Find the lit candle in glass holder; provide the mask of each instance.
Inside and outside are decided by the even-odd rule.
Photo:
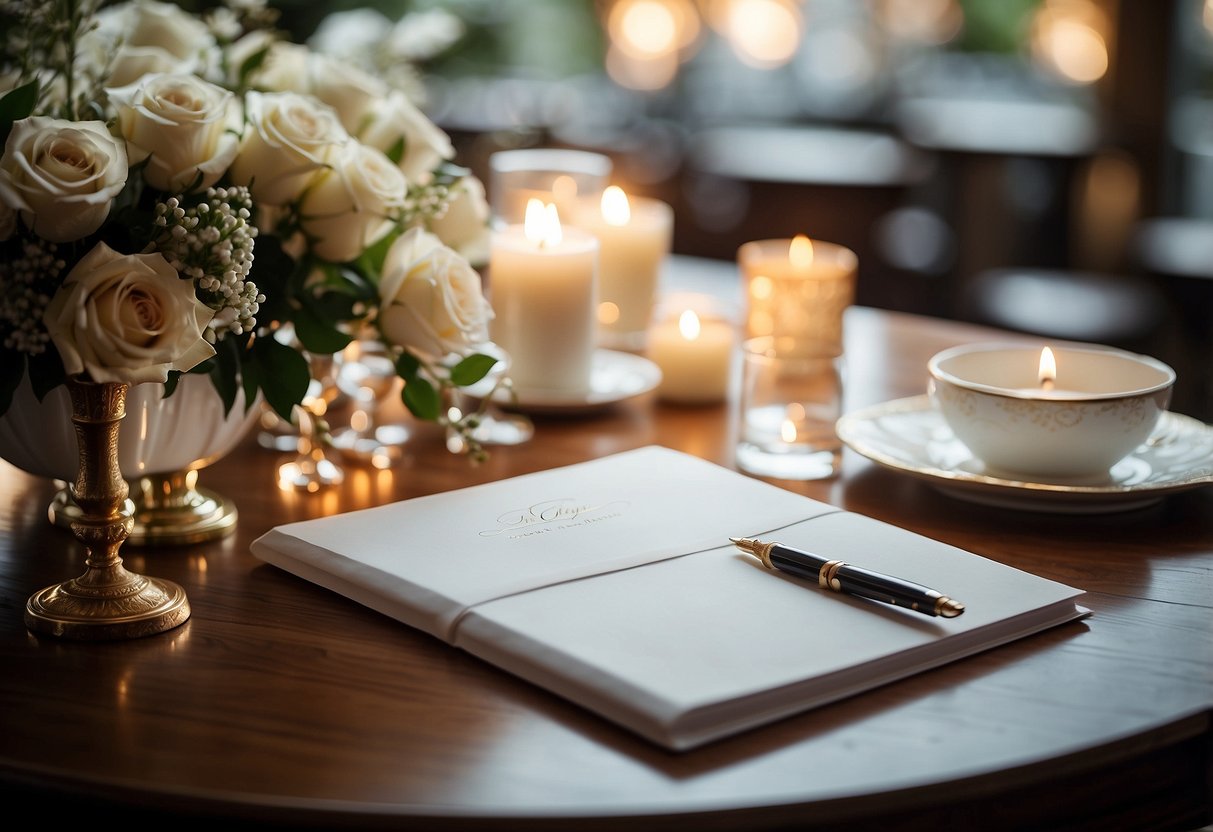
[[[746,331],[748,337],[772,336],[780,339],[785,351],[805,355],[840,355],[843,350],[843,314],[853,302],[858,262],[853,252],[844,247],[799,235],[792,239],[752,240],[738,249],[738,263],[746,289],[747,308]]]

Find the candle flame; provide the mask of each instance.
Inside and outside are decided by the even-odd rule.
[[[562,239],[562,232],[558,212],[555,205],[551,203],[545,205],[541,200],[533,198],[528,201],[524,221],[524,234],[527,240],[541,247],[558,245]]]
[[[794,270],[806,270],[811,267],[814,259],[813,245],[806,235],[797,235],[791,242],[789,250],[789,258]]]
[[[797,431],[794,422],[790,419],[785,419],[781,426],[781,438],[786,443],[794,443],[797,438]]]
[[[697,339],[701,330],[700,320],[694,311],[688,309],[682,313],[679,319],[679,329],[682,337],[688,341],[692,341]]]
[[[619,227],[626,226],[630,220],[631,212],[628,197],[622,189],[616,186],[610,186],[604,191],[601,201],[601,209],[604,220],[608,225]]]
[[[1057,369],[1056,360],[1050,347],[1044,347],[1042,350],[1038,367],[1038,379],[1043,390],[1052,390],[1057,376]]]

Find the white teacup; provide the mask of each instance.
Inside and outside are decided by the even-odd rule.
[[[1041,382],[1042,348],[1022,345],[983,343],[955,347],[938,353],[929,361],[930,395],[957,438],[989,468],[1007,474],[1040,478],[1074,478],[1107,475],[1111,467],[1131,453],[1148,438],[1168,405],[1176,375],[1172,368],[1153,358],[1104,347],[1072,346],[1051,348],[1057,369],[1054,380]]]

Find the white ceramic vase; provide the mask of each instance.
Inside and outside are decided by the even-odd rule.
[[[120,424],[118,443],[119,467],[130,488],[135,527],[127,541],[129,545],[194,543],[223,536],[235,529],[236,510],[229,500],[197,486],[198,471],[232,451],[258,419],[262,409],[259,401],[246,411],[242,390],[228,414],[209,377],[185,374],[172,395],[164,398],[162,384],[134,384],[128,393],[126,415]],[[50,520],[65,527],[77,511],[66,484],[75,480],[79,453],[67,389],[55,388],[39,403],[26,378],[16,391],[8,412],[0,420],[0,457],[30,474],[50,478],[64,484],[49,508]]]

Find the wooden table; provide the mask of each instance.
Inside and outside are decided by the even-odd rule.
[[[193,617],[170,633],[124,643],[77,643],[33,636],[22,626],[22,607],[31,592],[82,572],[82,552],[71,536],[45,520],[53,486],[0,462],[0,791],[8,816],[21,807],[55,820],[222,821],[226,827],[328,824],[345,829],[898,829],[1193,828],[1210,820],[1213,786],[1213,488],[1182,492],[1149,509],[1094,516],[1037,514],[971,505],[847,452],[839,479],[786,487],[1087,590],[1093,617],[686,754],[667,753],[576,707],[421,633],[253,559],[248,543],[275,524],[489,481],[656,443],[731,465],[734,422],[729,406],[682,408],[659,404],[650,395],[583,418],[539,418],[533,442],[499,449],[478,469],[445,451],[437,436],[418,436],[395,469],[352,468],[343,486],[314,496],[278,490],[274,474],[281,457],[252,441],[203,472],[203,483],[238,502],[239,530],[223,541],[176,549],[122,551],[130,569],[182,583],[192,603]],[[956,324],[855,307],[847,319],[848,409],[924,391],[926,359],[938,349],[996,333]]]

